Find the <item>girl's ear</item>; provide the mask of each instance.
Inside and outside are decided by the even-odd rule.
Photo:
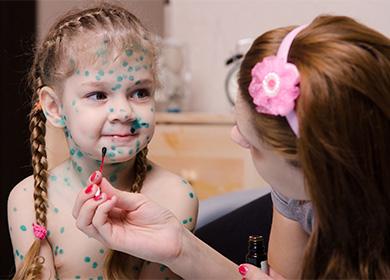
[[[54,127],[63,128],[65,127],[65,122],[64,117],[62,113],[62,109],[61,102],[54,90],[51,87],[45,86],[44,87],[40,89],[39,94],[40,103],[44,114],[46,118]]]

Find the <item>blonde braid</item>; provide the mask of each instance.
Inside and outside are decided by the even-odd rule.
[[[45,147],[45,135],[46,129],[45,125],[46,119],[40,107],[34,104],[30,115],[30,127],[31,137],[30,137],[32,156],[32,162],[34,181],[34,206],[36,219],[36,223],[42,226],[46,227],[47,221],[46,217],[48,204],[47,191],[47,168],[48,166]],[[27,279],[31,280],[40,279],[44,261],[43,257],[39,255],[42,241],[40,239],[36,238],[26,254],[25,259],[21,266],[16,273],[13,279],[22,280]],[[39,87],[41,82],[37,78],[35,81],[36,87]],[[37,97],[32,99],[37,101]]]
[[[137,154],[135,164],[135,180],[133,184],[130,189],[130,192],[135,192],[139,193],[141,190],[143,182],[146,176],[147,170],[147,157],[148,149],[146,146],[144,149]]]

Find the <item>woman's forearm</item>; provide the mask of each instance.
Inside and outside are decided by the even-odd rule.
[[[171,270],[185,279],[241,279],[240,275],[238,274],[237,265],[216,251],[198,238],[185,228],[183,235],[182,248],[180,255],[169,263],[166,264]]]

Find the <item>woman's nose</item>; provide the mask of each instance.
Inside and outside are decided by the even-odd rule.
[[[248,149],[249,149],[251,145],[250,144],[244,137],[239,130],[236,124],[232,129],[231,132],[231,139],[236,143],[242,147]]]

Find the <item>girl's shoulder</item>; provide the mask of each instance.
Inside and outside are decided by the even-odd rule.
[[[198,199],[194,190],[190,183],[180,176],[154,163],[150,162],[148,166],[148,172],[141,192],[145,194],[156,202],[172,211],[182,223],[188,225],[189,229],[195,225],[198,208]]]
[[[28,199],[29,202],[32,201],[32,197],[34,189],[34,179],[32,174],[31,176],[27,177],[18,183],[11,191],[9,195],[8,199],[9,203],[11,201],[17,200],[19,201],[22,199]]]

